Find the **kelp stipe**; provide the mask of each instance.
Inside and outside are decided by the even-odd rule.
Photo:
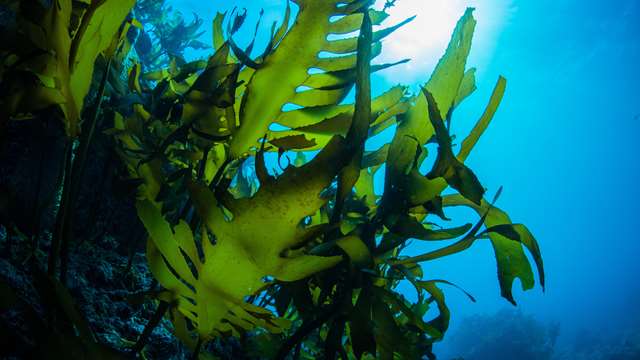
[[[394,88],[372,100],[370,93],[370,73],[391,65],[370,65],[371,60],[381,52],[380,40],[402,24],[374,32],[371,27],[384,21],[386,14],[369,8],[369,2],[296,0],[299,10],[294,26],[288,29],[289,7],[281,27],[274,26],[271,40],[263,54],[254,60],[232,40],[245,16],[217,16],[214,22],[215,54],[208,60],[182,64],[174,58],[168,69],[140,75],[140,67],[132,67],[128,83],[132,91],[148,94],[130,113],[115,114],[112,134],[119,140],[121,154],[133,177],[141,180],[137,203],[138,214],[148,231],[147,254],[150,268],[164,290],[157,294],[174,325],[175,334],[197,353],[213,338],[241,335],[251,330],[256,335],[245,342],[247,351],[284,359],[291,351],[305,357],[370,356],[411,359],[432,356],[431,344],[442,339],[448,327],[450,314],[441,286],[454,284],[425,276],[419,263],[464,251],[479,239],[489,238],[495,251],[502,296],[515,304],[510,288],[517,277],[526,290],[534,286],[534,275],[523,249],[528,249],[536,263],[541,285],[545,282],[539,247],[530,232],[484,198],[485,188],[464,162],[498,108],[507,81],[500,77],[484,114],[455,155],[448,128],[455,108],[475,90],[474,69],[465,69],[475,24],[470,8],[458,22],[448,48],[420,94],[408,95],[403,87]],[[439,230],[426,220],[430,214],[446,219],[445,208],[464,205],[478,211],[480,222]],[[303,152],[321,150],[308,163],[301,155],[277,177],[266,170],[265,152]],[[441,241],[461,238],[436,251],[412,257],[402,256],[407,240]],[[372,152],[364,152],[364,142],[370,137],[395,124],[393,141]],[[401,280],[410,280],[419,294],[417,303],[410,303],[395,289]],[[428,155],[424,145],[432,141],[439,145],[435,163],[425,175],[419,170]],[[373,190],[373,176],[383,165],[386,169],[384,192],[380,197]],[[245,161],[253,157],[258,189],[248,185]],[[358,37],[328,41],[328,34],[347,34],[361,29]],[[356,104],[341,103],[355,84]],[[434,303],[439,314],[430,321],[423,320]],[[297,110],[283,111],[285,104],[299,105]],[[288,130],[272,131],[273,123],[284,126]],[[459,194],[442,196],[448,186]],[[318,57],[322,51],[343,56]],[[310,76],[310,69],[322,70]]]

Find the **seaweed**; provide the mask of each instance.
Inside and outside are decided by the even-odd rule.
[[[456,154],[450,131],[455,109],[475,90],[475,69],[466,69],[476,22],[469,8],[456,24],[449,46],[422,90],[414,95],[399,85],[374,98],[371,94],[371,74],[402,62],[375,65],[371,63],[382,51],[381,40],[414,18],[383,28],[387,10],[372,9],[370,1],[295,0],[298,11],[292,26],[289,20],[293,12],[289,2],[281,25],[273,25],[269,42],[260,56],[253,56],[254,41],[242,49],[233,38],[244,25],[246,13],[218,14],[214,21],[214,50],[210,58],[186,62],[181,51],[186,47],[201,49],[198,17],[188,25],[180,15],[172,16],[164,2],[139,1],[134,8],[134,1],[57,1],[49,7],[37,1],[7,2],[16,14],[19,29],[2,48],[0,109],[3,123],[40,115],[53,108],[67,135],[60,179],[61,199],[48,258],[48,278],[63,292],[69,260],[69,246],[74,236],[71,222],[94,136],[112,137],[118,155],[130,178],[125,196],[135,203],[137,214],[147,233],[146,259],[159,287],[139,290],[143,298],[154,299],[158,309],[129,351],[142,353],[154,328],[166,318],[173,323],[172,331],[193,353],[193,358],[212,358],[211,343],[237,338],[246,354],[276,358],[359,358],[404,359],[435,358],[431,347],[447,333],[451,314],[445,299],[445,287],[461,290],[474,302],[474,297],[447,280],[430,278],[420,264],[464,251],[478,241],[490,240],[495,252],[501,295],[515,305],[511,287],[517,278],[525,290],[535,287],[535,276],[525,252],[529,251],[536,265],[540,285],[544,288],[544,268],[539,246],[530,231],[495,206],[502,189],[488,201],[487,190],[465,162],[498,109],[507,85],[501,76],[483,114]],[[477,223],[443,228],[430,221],[434,216],[446,222],[448,207],[465,206],[478,212]],[[374,151],[364,151],[367,141],[387,128],[396,132],[391,142]],[[411,240],[446,243],[435,251],[407,257]],[[419,297],[410,303],[397,289],[401,281],[410,281]],[[422,171],[430,157],[426,145],[437,144],[437,153],[429,171]],[[377,192],[373,180],[380,169],[385,169],[383,192]],[[84,323],[70,318],[71,327],[82,333]],[[345,101],[355,87],[355,103]],[[277,156],[277,171],[267,166]],[[295,161],[283,164],[283,159],[295,154]],[[93,98],[92,106],[85,106],[85,98]],[[100,133],[98,123],[110,128]]]
[[[331,358],[351,352],[358,358],[366,353],[389,359],[396,353],[407,359],[431,355],[430,344],[443,338],[450,318],[441,287],[447,281],[424,278],[419,263],[465,250],[477,240],[489,237],[495,249],[502,295],[515,305],[511,292],[513,279],[520,278],[525,289],[533,287],[533,273],[523,249],[532,252],[544,287],[544,274],[538,244],[522,224],[512,224],[507,215],[483,199],[485,189],[464,162],[494,114],[505,90],[506,79],[500,78],[486,111],[455,156],[447,124],[455,107],[474,89],[473,70],[465,70],[475,22],[469,9],[455,29],[450,45],[421,94],[411,96],[402,88],[395,88],[372,100],[369,74],[390,65],[370,66],[370,62],[380,51],[380,40],[404,23],[373,32],[371,27],[387,18],[385,13],[369,9],[366,2],[354,3],[298,1],[299,11],[294,27],[276,30],[263,56],[253,59],[232,40],[244,20],[243,14],[231,14],[224,38],[222,14],[216,20],[217,51],[210,59],[141,76],[158,83],[149,91],[152,99],[126,118],[117,114],[115,132],[134,177],[144,182],[138,194],[138,213],[149,233],[147,255],[152,271],[165,290],[159,299],[171,305],[168,310],[177,336],[194,349],[202,350],[202,344],[223,336],[240,336],[259,327],[283,339],[275,357],[284,358],[292,351]],[[424,220],[430,214],[443,215],[447,206],[467,206],[477,210],[481,218],[477,224],[438,230]],[[265,153],[306,152],[320,150],[311,160],[288,166],[275,176],[266,169]],[[230,188],[241,164],[253,158],[259,187],[253,192]],[[434,252],[412,257],[401,256],[408,240],[440,241],[463,238]],[[364,144],[371,135],[397,123],[394,141],[373,153],[364,153]],[[402,278],[412,282],[420,295],[418,303],[412,305],[394,289]],[[422,175],[419,170],[426,158],[424,146],[433,140],[438,144],[438,154],[432,170]],[[386,172],[384,193],[378,196],[373,190],[373,174],[384,165]],[[435,303],[440,314],[430,322],[422,320],[431,303]],[[360,36],[327,41],[328,34],[346,34],[360,29]],[[355,84],[356,104],[342,102]],[[322,341],[314,343],[308,337],[318,330]],[[449,186],[460,195],[440,195]],[[172,212],[182,202],[184,212]],[[317,57],[324,51],[338,56]],[[284,110],[287,104],[298,105],[294,110]],[[286,130],[272,130],[275,123]],[[268,309],[276,307],[278,317]]]
[[[163,0],[138,0],[135,5],[133,14],[142,26],[136,29],[132,29],[130,36],[134,45],[135,55],[146,71],[154,70],[168,65],[172,59],[184,59],[184,53],[186,49],[204,50],[210,47],[198,39],[205,32],[201,30],[204,21],[193,13],[193,19],[190,23],[186,22],[182,14],[176,11]]]

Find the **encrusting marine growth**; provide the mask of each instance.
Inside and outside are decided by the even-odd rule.
[[[543,288],[544,272],[538,243],[524,225],[512,223],[507,214],[493,206],[501,190],[488,202],[481,182],[464,163],[497,110],[505,90],[507,80],[499,78],[485,111],[455,154],[449,130],[455,108],[475,90],[475,69],[465,68],[476,23],[469,8],[457,24],[446,52],[419,94],[410,95],[404,87],[397,86],[372,99],[370,74],[397,64],[372,65],[370,61],[381,53],[381,40],[410,20],[373,32],[388,16],[363,0],[293,0],[299,9],[291,27],[292,8],[288,5],[282,24],[271,28],[271,37],[263,53],[254,57],[254,41],[243,49],[233,40],[247,13],[218,14],[214,21],[214,54],[207,60],[188,62],[173,56],[167,69],[149,69],[135,62],[121,80],[138,99],[128,108],[99,104],[93,111],[114,122],[108,133],[117,140],[117,152],[138,184],[136,210],[148,233],[146,256],[151,271],[163,289],[147,292],[159,301],[158,314],[172,320],[175,334],[202,359],[214,357],[204,350],[213,339],[251,334],[250,340],[265,358],[285,358],[292,352],[304,358],[345,358],[417,359],[432,355],[431,345],[442,339],[448,327],[450,313],[441,286],[457,286],[424,273],[420,263],[466,251],[475,241],[489,239],[494,248],[502,297],[515,304],[511,288],[517,277],[525,290],[534,287],[534,275],[524,250],[532,254]],[[97,56],[122,63],[133,45],[125,33],[139,22],[130,18],[118,29],[134,1],[90,1],[70,40],[68,30],[73,19],[71,1],[59,0],[44,17],[45,38],[30,33],[32,42],[45,41],[52,50],[47,56],[2,69],[5,80],[20,74],[38,78],[30,87],[16,85],[16,92],[0,100],[5,116],[15,118],[54,105],[59,106],[69,138],[78,136],[80,115]],[[481,217],[477,223],[444,229],[426,220],[431,215],[446,221],[445,209],[455,206],[471,207]],[[454,241],[434,251],[414,256],[402,255],[410,241]],[[390,128],[396,132],[391,142],[374,151],[365,151],[366,140]],[[417,303],[408,302],[395,287],[407,279],[419,293]],[[385,168],[383,194],[374,192],[374,175]],[[267,170],[265,155],[277,152],[278,171]],[[420,169],[429,155],[436,157],[431,170],[425,173]],[[356,97],[354,105],[343,101],[355,85]],[[437,143],[437,154],[428,154],[426,144]],[[295,152],[295,161],[282,165]],[[160,321],[151,321],[146,334]],[[442,195],[448,187],[457,194]],[[142,338],[135,351],[145,346]]]

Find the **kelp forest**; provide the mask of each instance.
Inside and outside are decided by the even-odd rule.
[[[455,110],[476,88],[475,69],[467,65],[476,23],[473,8],[460,15],[449,44],[432,74],[426,74],[420,92],[398,85],[372,97],[372,74],[403,62],[377,64],[384,38],[414,19],[387,24],[389,6],[376,10],[368,0],[291,0],[278,23],[265,25],[270,38],[263,49],[256,40],[241,46],[236,37],[240,30],[255,27],[243,9],[217,14],[212,24],[186,19],[162,0],[1,0],[0,11],[0,356],[9,359],[436,359],[432,344],[446,340],[449,322],[456,309],[447,305],[446,294],[459,291],[475,302],[462,284],[431,276],[422,265],[466,251],[477,242],[490,242],[495,256],[475,261],[496,263],[500,295],[515,306],[512,288],[516,279],[525,291],[544,284],[543,262],[538,243],[528,228],[499,208],[501,188],[487,188],[465,163],[501,104],[507,80],[500,76],[478,119],[457,119]],[[454,227],[447,211],[454,207],[470,208],[478,218]],[[392,141],[365,152],[367,141],[386,130],[393,131]],[[476,123],[469,134],[451,134],[452,121]],[[435,250],[423,253],[411,249],[415,242],[432,242]],[[404,282],[410,284],[418,299],[413,301],[397,287]],[[201,40],[205,27],[213,27],[212,47]],[[187,49],[209,54],[195,61],[185,59]]]

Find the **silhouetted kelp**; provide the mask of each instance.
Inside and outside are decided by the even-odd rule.
[[[203,22],[195,13],[192,23],[186,23],[182,15],[167,4],[165,0],[137,0],[132,15],[145,26],[136,29],[132,29],[130,41],[134,44],[135,54],[145,70],[157,69],[168,65],[172,58],[183,58],[185,50],[190,49],[203,50],[211,47],[198,40],[204,33],[201,29]]]
[[[107,0],[95,2],[62,0],[47,8],[36,1],[8,2],[17,15],[19,30],[2,49],[2,122],[40,115],[42,111],[55,109],[67,135],[60,205],[48,260],[48,280],[61,292],[68,325],[82,333],[86,323],[71,311],[70,299],[63,293],[75,202],[98,119],[114,124],[106,133],[117,141],[116,150],[129,172],[138,214],[148,233],[146,254],[149,267],[161,288],[140,289],[140,296],[157,300],[159,307],[132,350],[142,352],[154,327],[166,316],[173,324],[173,333],[194,352],[193,358],[212,358],[205,346],[214,339],[238,337],[247,356],[272,358],[367,357],[418,359],[425,355],[433,359],[432,344],[443,339],[451,318],[442,287],[457,285],[425,275],[419,263],[463,252],[478,240],[489,239],[495,251],[502,296],[515,305],[511,290],[517,277],[525,290],[534,287],[534,275],[524,250],[531,252],[544,288],[544,272],[538,243],[523,224],[515,224],[494,205],[501,190],[488,202],[480,181],[464,162],[496,112],[506,87],[506,80],[500,77],[484,113],[455,155],[449,130],[455,108],[475,90],[475,69],[465,69],[476,21],[470,8],[458,22],[447,50],[420,94],[411,95],[400,85],[372,99],[370,74],[396,64],[371,65],[371,60],[381,53],[381,40],[410,20],[373,32],[388,14],[370,8],[370,1],[297,0],[296,21],[289,27],[292,10],[288,3],[282,25],[273,24],[269,42],[261,55],[252,58],[254,40],[244,49],[233,40],[247,13],[218,14],[214,21],[214,54],[207,60],[185,62],[179,53],[185,46],[197,47],[198,19],[191,25],[151,15],[163,10],[164,3],[139,2],[135,17],[127,16],[134,1]],[[447,221],[446,207],[471,207],[481,217],[477,223],[444,229],[426,220],[430,214]],[[411,257],[402,254],[409,239],[428,241],[457,240],[434,251]],[[395,125],[395,138],[375,151],[365,151],[366,140]],[[397,291],[398,283],[407,279],[417,290],[418,300],[412,304]],[[427,143],[438,144],[432,169],[423,175],[419,170],[428,156]],[[384,193],[374,192],[374,175],[384,166]],[[265,154],[276,153],[281,172],[268,171]],[[154,26],[157,45],[145,30],[145,21],[162,23]],[[282,167],[283,157],[296,152],[295,162]],[[359,36],[329,40],[331,35],[344,35],[359,31]],[[343,102],[355,85],[355,104]],[[161,55],[168,57],[167,68],[158,69]],[[455,195],[442,195],[450,187]],[[83,111],[88,93],[92,99]]]

